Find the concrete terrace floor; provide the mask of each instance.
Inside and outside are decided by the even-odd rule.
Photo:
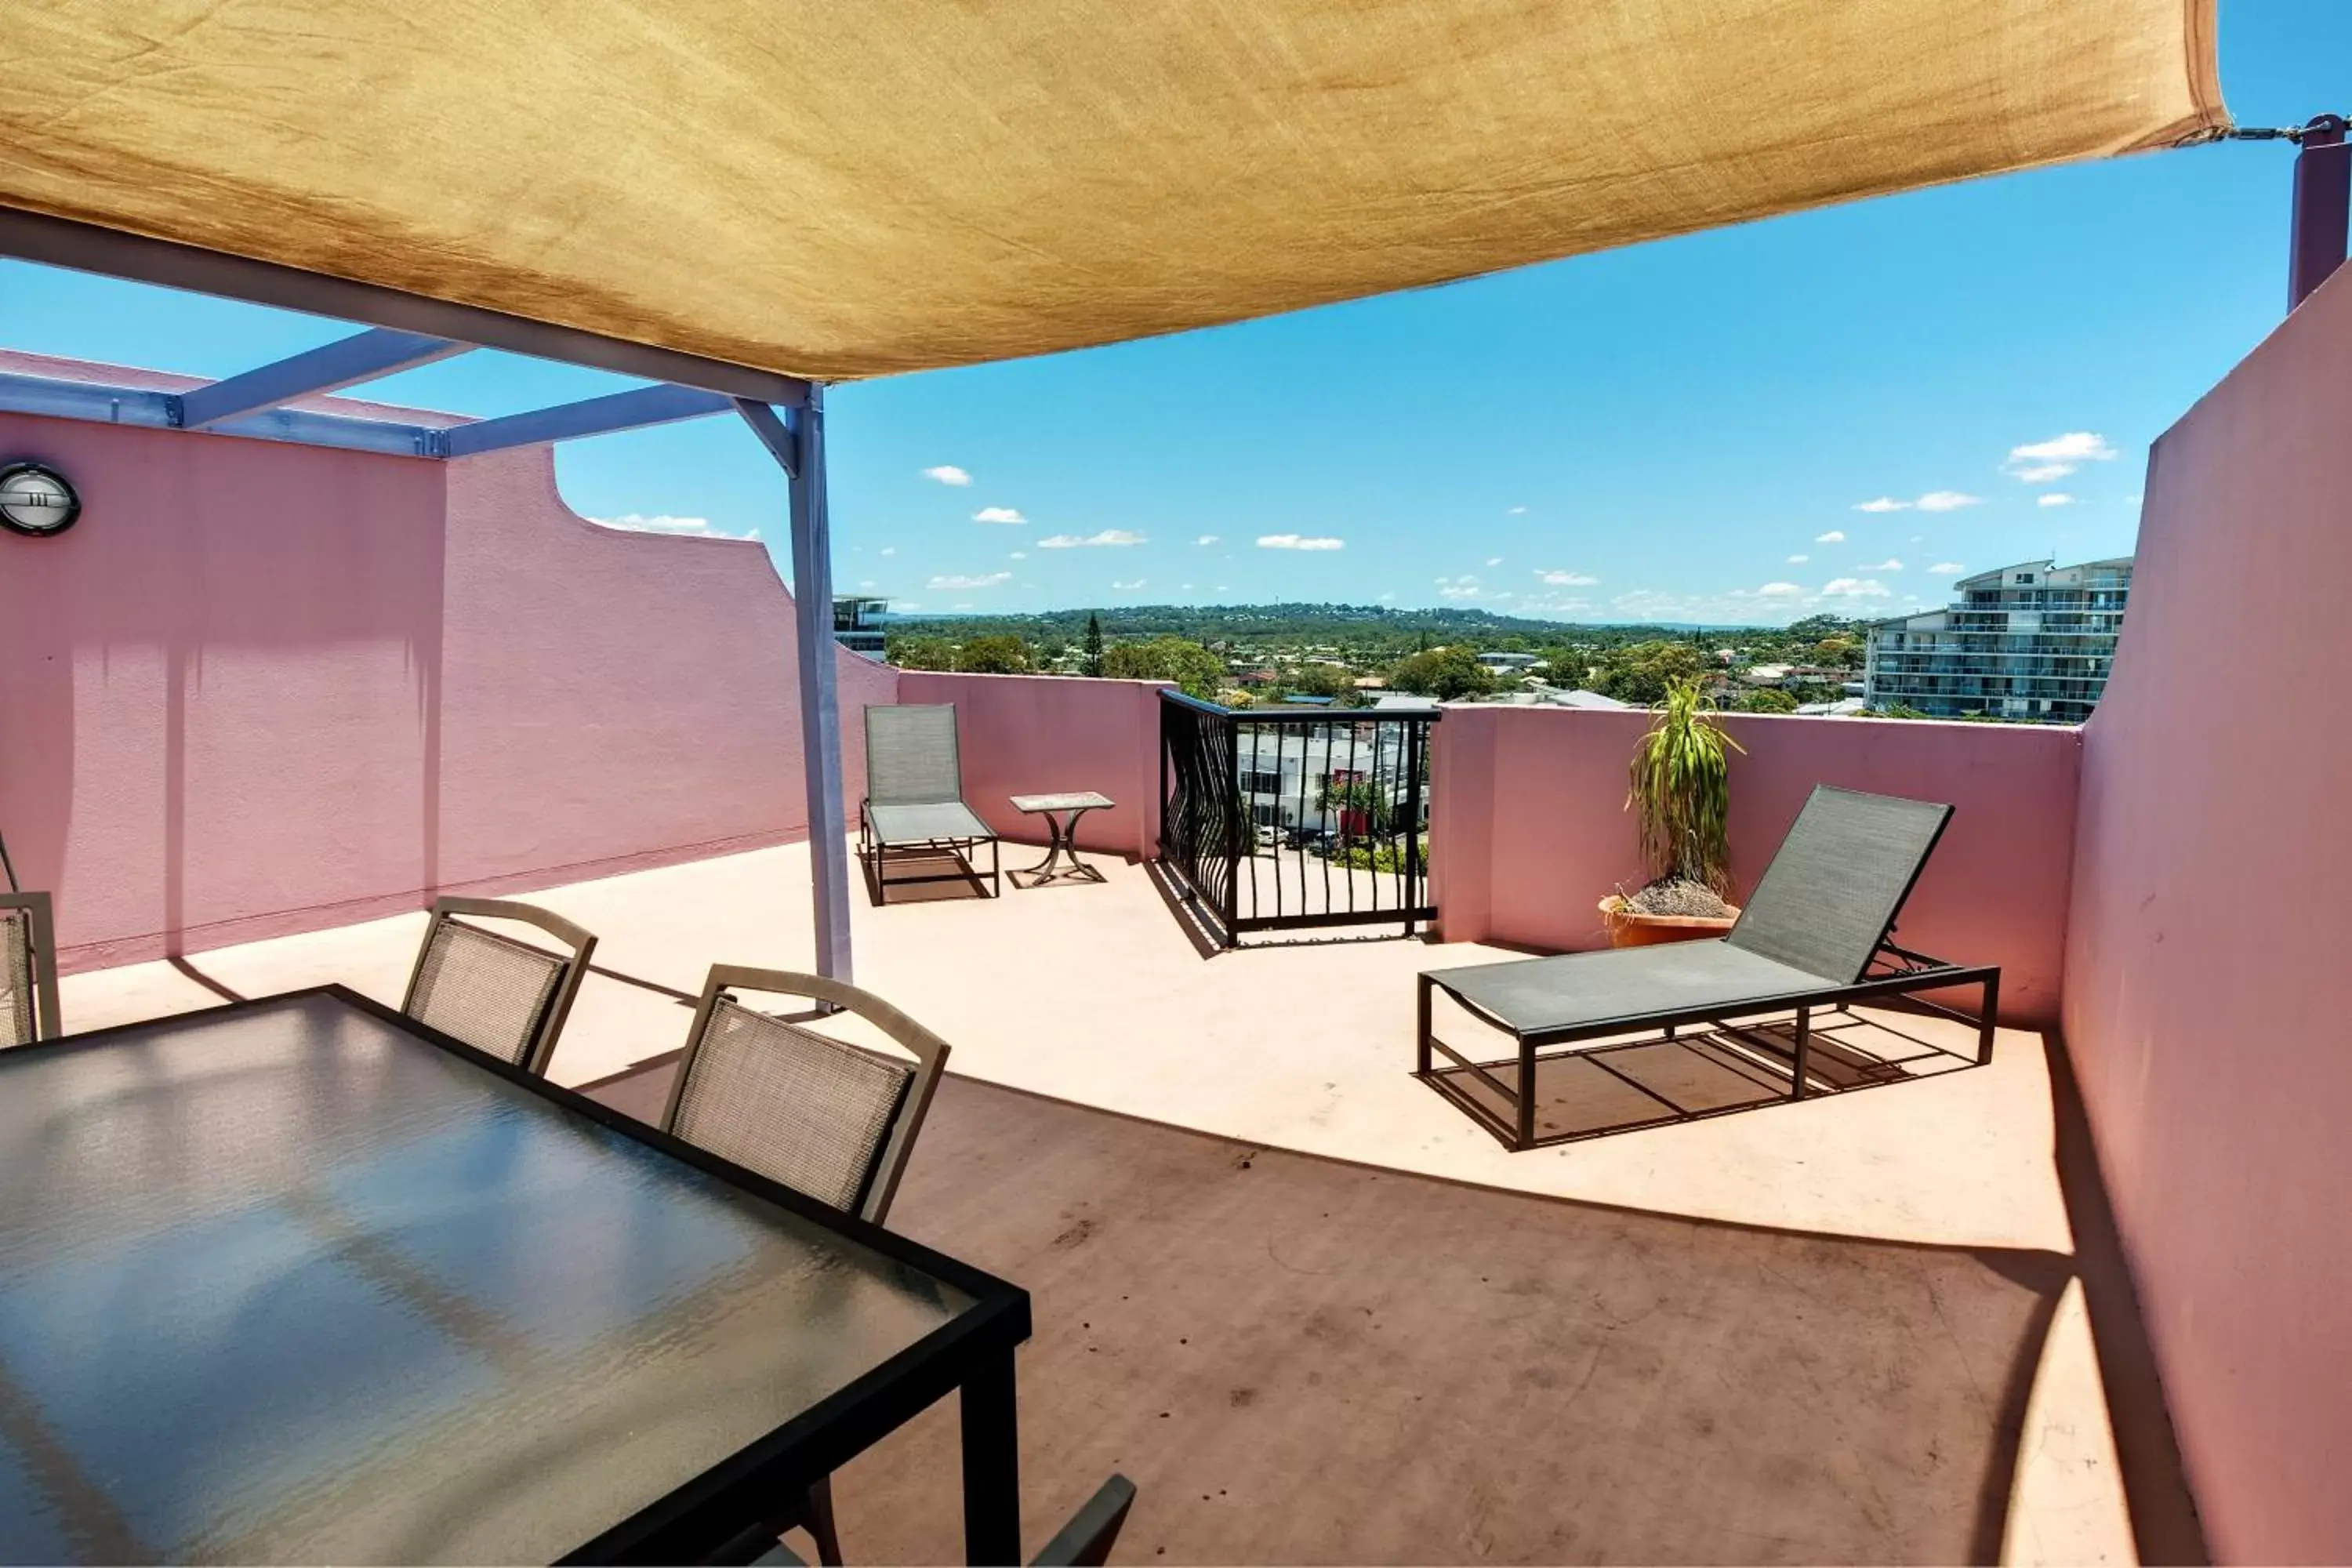
[[[1663,1215],[1847,1238],[2083,1255],[2053,1317],[2025,1415],[2000,1555],[2018,1563],[2133,1562],[2135,1507],[2147,1533],[2142,1487],[2127,1498],[2116,1436],[2162,1416],[2143,1388],[2107,1390],[2119,1353],[2092,1331],[2101,1262],[2079,1248],[2057,1155],[2063,1127],[2042,1039],[2004,1029],[1991,1066],[1925,1082],[1513,1154],[1411,1076],[1413,976],[1420,970],[1517,956],[1490,948],[1394,941],[1275,947],[1202,957],[1141,868],[1093,855],[1108,882],[875,907],[853,888],[856,978],[950,1040],[952,1074],[1244,1142],[1461,1183]],[[812,963],[804,844],[603,879],[528,895],[599,934],[598,970],[585,982],[551,1074],[573,1086],[611,1079],[678,1047],[691,995],[714,961],[797,970]],[[425,924],[417,914],[67,977],[62,994],[68,1027],[78,1031],[336,980],[396,1005]],[[1905,1016],[1904,1029],[1964,1038],[1958,1026]],[[2126,1446],[2168,1454],[2168,1434]]]

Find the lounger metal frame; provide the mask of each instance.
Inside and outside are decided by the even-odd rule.
[[[993,833],[984,837],[945,837],[886,842],[874,831],[867,811],[867,803],[860,802],[858,855],[867,880],[869,892],[877,907],[887,905],[887,889],[933,883],[958,882],[978,887],[983,879],[973,862],[973,852],[984,842],[991,849],[992,864],[987,876],[991,897],[1002,897],[1001,843]],[[919,858],[944,855],[953,857],[961,869],[934,875],[887,877],[885,872],[889,858],[893,856]]]
[[[1891,1002],[1971,1025],[1978,1034],[1974,1060],[1924,1040],[1918,1055],[1880,1060],[1888,1068],[1941,1056],[1969,1067],[1989,1065],[1993,1053],[1999,997],[1999,967],[1958,965],[1919,954],[1883,939],[1873,959],[1874,973],[1850,985],[1827,985],[1725,1005],[1612,1017],[1546,1029],[1520,1030],[1448,990],[1465,1011],[1513,1037],[1517,1047],[1516,1085],[1490,1069],[1510,1069],[1511,1062],[1477,1063],[1436,1036],[1433,1025],[1433,994],[1445,972],[1425,972],[1418,975],[1415,1075],[1514,1152],[1759,1109],[1776,1100],[1764,1097],[1719,1107],[1687,1109],[1606,1062],[1609,1053],[1687,1041],[1681,1032],[1692,1025],[1706,1026],[1708,1043],[1746,1059],[1763,1073],[1787,1073],[1787,1101],[1913,1080],[1909,1072],[1848,1086],[1811,1085],[1808,1060],[1817,1031],[1864,1023],[1850,1012],[1855,1003]],[[1535,1084],[1540,1060],[1583,1058],[1660,1105],[1660,1114],[1611,1126],[1537,1136]],[[1916,994],[1963,986],[1979,987],[1981,1007],[1974,1016]],[[1514,1113],[1504,1118],[1453,1080],[1462,1073],[1473,1075]],[[1782,1015],[1793,1016],[1793,1050],[1786,1055],[1764,1030]],[[1832,1026],[1816,1024],[1816,1013],[1843,1014],[1852,1023]],[[1547,1049],[1596,1040],[1607,1043],[1578,1049]],[[1454,1065],[1450,1070],[1434,1065],[1438,1054]]]
[[[954,704],[869,705],[865,710],[868,794],[859,805],[858,857],[876,906],[887,904],[887,888],[956,881],[978,888],[982,882],[972,855],[981,843],[988,844],[992,854],[986,891],[992,897],[1002,896],[1001,845],[996,835],[964,799],[959,722]],[[877,807],[956,807],[982,830],[978,833],[895,838],[885,836],[875,825],[872,808]],[[941,856],[952,857],[960,869],[950,873],[891,878],[887,874],[889,859]]]

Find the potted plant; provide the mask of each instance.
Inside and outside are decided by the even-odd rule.
[[[1728,902],[1728,753],[1742,750],[1724,731],[1696,678],[1671,680],[1651,729],[1638,742],[1632,762],[1627,808],[1638,814],[1640,846],[1651,879],[1631,896],[1621,889],[1601,900],[1600,909],[1613,947],[1634,946],[1722,935],[1736,921],[1739,910]]]

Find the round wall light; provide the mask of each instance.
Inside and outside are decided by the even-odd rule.
[[[80,500],[71,483],[58,471],[37,462],[19,461],[0,465],[0,528],[31,537],[49,537],[71,528],[80,513]]]

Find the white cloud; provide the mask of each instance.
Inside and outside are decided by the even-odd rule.
[[[1587,586],[1599,584],[1600,580],[1595,576],[1569,570],[1539,570],[1535,574],[1545,584],[1556,586]]]
[[[1765,597],[1794,597],[1801,595],[1802,589],[1797,584],[1785,582],[1771,582],[1764,584],[1756,590],[1757,596]]]
[[[1829,598],[1889,597],[1889,592],[1883,584],[1872,580],[1843,577],[1832,580],[1822,589],[1822,596]]]
[[[971,477],[968,471],[955,465],[940,465],[923,468],[923,476],[941,484],[955,487],[969,487],[972,481]]]
[[[1061,549],[1088,547],[1127,547],[1143,544],[1148,541],[1143,534],[1121,530],[1104,530],[1091,535],[1057,534],[1037,541],[1037,547],[1043,549]]]
[[[2037,505],[2045,508],[2062,507],[2075,503],[2076,498],[2070,494],[2063,492],[2048,492],[2037,497]]]
[[[2045,483],[2072,474],[2085,461],[2113,461],[2119,454],[2100,434],[2079,431],[2066,433],[2046,441],[2014,447],[2002,465],[2002,470],[2027,483]]]
[[[1220,536],[1213,534],[1202,534],[1196,539],[1196,545],[1203,547],[1213,546],[1220,542]]]
[[[1504,557],[1491,557],[1486,559],[1485,565],[1489,568],[1497,567],[1504,563]]]
[[[1867,563],[1858,567],[1858,571],[1898,573],[1904,570],[1904,564],[1899,559],[1891,557],[1880,563]]]
[[[918,602],[901,600],[898,602],[898,609],[902,613],[918,611],[924,607]]]
[[[1929,574],[1954,576],[1961,574],[1967,570],[1962,563],[1947,562],[1935,563],[1927,569]]]
[[[999,585],[1011,579],[1013,574],[1007,570],[995,573],[977,575],[935,575],[929,579],[927,586],[934,591],[960,591],[980,589]]]
[[[996,524],[1025,524],[1028,520],[1016,509],[996,506],[989,506],[977,510],[972,516],[972,521],[982,523]]]
[[[895,556],[898,552],[898,547],[894,545],[882,548],[878,552],[884,556]]]
[[[1114,592],[1136,592],[1147,586],[1147,580],[1139,578],[1130,581],[1113,581],[1109,585]]]
[[[1845,542],[1846,537],[1843,531],[1833,530],[1816,536],[1814,542],[1825,544],[1841,543]]]
[[[1020,550],[1009,552],[1008,559],[1019,561],[1027,559],[1027,552]]]
[[[1194,585],[1190,583],[1180,584],[1180,591],[1186,592],[1190,592],[1193,590]]]
[[[1810,561],[1810,555],[1802,553],[1796,553],[1786,557],[1787,563],[1795,564],[1804,564]]]
[[[631,513],[607,518],[592,518],[588,520],[602,526],[618,531],[712,538],[758,540],[761,536],[756,527],[741,534],[731,533],[716,526],[707,518],[663,514],[648,515]]]
[[[975,605],[970,602],[959,602],[951,607],[956,610],[962,611],[973,609]]]
[[[1477,597],[1480,594],[1478,579],[1472,575],[1465,574],[1457,578],[1440,576],[1434,580],[1441,596],[1449,599],[1465,599]]]
[[[1526,514],[1528,509],[1524,505],[1516,505],[1507,509],[1506,515],[1517,516]]]
[[[862,580],[859,584],[860,588],[866,590],[872,590],[877,587],[879,584],[875,580]]]
[[[1885,496],[1856,505],[1853,510],[1868,513],[1887,513],[1915,509],[1930,512],[1948,511],[1980,503],[1982,499],[1953,490],[1930,491],[1908,501]]]
[[[1379,595],[1380,602],[1392,602],[1396,596],[1395,591],[1387,591]]]
[[[1258,548],[1306,551],[1337,551],[1344,548],[1344,541],[1335,537],[1311,537],[1292,533],[1260,535],[1255,542]]]

